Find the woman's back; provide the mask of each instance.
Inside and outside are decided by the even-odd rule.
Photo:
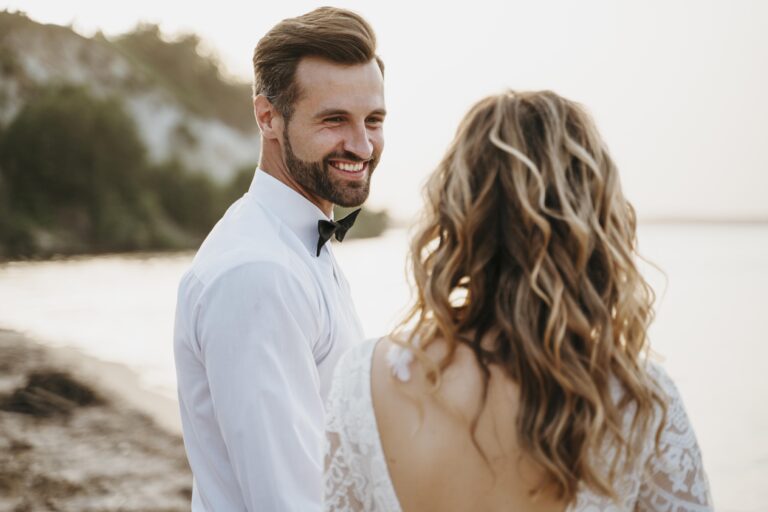
[[[675,386],[658,367],[650,367],[668,399],[668,409],[657,456],[653,431],[645,441],[642,455],[617,476],[615,488],[619,494],[617,502],[583,488],[570,506],[545,488],[536,498],[530,492],[542,485],[545,475],[520,448],[515,430],[518,398],[517,386],[495,369],[491,371],[485,407],[478,412],[483,385],[480,370],[468,348],[459,347],[451,366],[445,370],[439,391],[433,395],[421,365],[413,361],[388,339],[370,340],[352,349],[339,364],[328,404],[329,457],[326,462],[326,510],[345,511],[427,512],[480,511],[555,511],[584,512],[674,510],[680,512],[711,511],[711,500],[698,446]],[[445,345],[433,344],[426,354],[438,360]],[[479,413],[474,446],[470,433],[472,420]],[[407,367],[410,376],[401,372]],[[479,453],[482,448],[487,460]]]
[[[542,481],[544,475],[520,450],[515,427],[518,405],[517,387],[496,368],[492,368],[484,407],[480,411],[483,389],[482,374],[470,349],[459,346],[450,367],[443,372],[441,387],[433,395],[422,365],[411,363],[411,378],[404,382],[393,378],[386,356],[391,351],[398,352],[390,340],[382,340],[374,351],[372,363],[371,390],[375,414],[384,453],[395,490],[404,510],[449,512],[475,510],[499,511],[520,510],[531,512],[558,512],[565,509],[565,503],[545,494],[534,500],[530,494]],[[443,356],[445,345],[432,343],[426,353],[436,362]],[[476,416],[475,445],[471,435],[473,421]],[[484,460],[478,447],[482,449],[488,460]]]

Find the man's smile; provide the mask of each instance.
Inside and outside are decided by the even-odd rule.
[[[366,175],[368,168],[369,161],[359,162],[354,162],[342,160],[334,160],[329,160],[329,165],[343,174],[352,178],[360,178]]]

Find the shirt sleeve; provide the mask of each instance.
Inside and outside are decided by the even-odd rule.
[[[653,367],[652,372],[668,399],[666,416],[659,441],[658,452],[652,452],[645,471],[645,477],[641,485],[639,500],[636,510],[642,512],[673,510],[683,512],[711,512],[713,508],[708,480],[704,468],[701,454],[694,431],[686,412],[680,394],[670,377],[659,367]]]
[[[201,353],[206,370],[216,420],[226,447],[230,463],[241,490],[248,511],[318,511],[322,509],[323,433],[323,405],[319,390],[319,379],[312,351],[319,329],[319,304],[287,268],[277,263],[259,262],[239,266],[218,277],[204,293],[199,304],[197,330]]]

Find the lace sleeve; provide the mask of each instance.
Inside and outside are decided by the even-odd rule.
[[[360,512],[365,509],[360,498],[360,482],[355,479],[342,445],[341,434],[337,432],[327,431],[327,445],[325,465],[325,510],[339,512]]]
[[[362,343],[348,351],[341,359],[336,368],[326,407],[325,511],[330,512],[402,512],[390,479],[377,428],[371,397],[370,371],[372,354],[377,340],[373,339]]]
[[[361,465],[358,437],[365,422],[361,411],[365,408],[361,403],[368,388],[363,385],[365,376],[357,361],[359,349],[353,349],[342,357],[335,370],[331,388],[326,404],[326,446],[325,469],[325,512],[360,512],[371,508],[366,506],[370,493],[368,481]]]
[[[703,467],[701,452],[678,391],[672,381],[658,366],[653,373],[662,388],[669,397],[667,415],[661,435],[658,453],[652,452],[646,468],[644,480],[641,485],[637,512],[708,512],[713,510],[708,480]]]

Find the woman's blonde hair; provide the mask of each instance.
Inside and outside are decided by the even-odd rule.
[[[458,344],[471,348],[484,374],[483,402],[488,391],[489,367],[494,364],[519,386],[520,404],[516,428],[522,448],[543,470],[560,497],[572,502],[581,482],[601,494],[616,497],[612,482],[617,470],[639,454],[641,440],[652,426],[655,407],[665,410],[661,394],[643,367],[654,294],[636,267],[636,217],[633,209],[621,192],[618,171],[592,121],[581,106],[550,92],[508,92],[481,100],[464,118],[448,151],[425,187],[427,204],[424,219],[412,242],[410,256],[416,293],[414,306],[392,336],[397,343],[412,347],[437,389],[442,371],[451,364]],[[449,352],[436,364],[427,358],[423,349],[437,339],[446,341]],[[623,392],[620,400],[610,394],[617,383]],[[628,434],[624,420],[629,410],[632,421]],[[607,453],[615,454],[610,461],[596,460]],[[477,421],[472,424],[473,441]]]

